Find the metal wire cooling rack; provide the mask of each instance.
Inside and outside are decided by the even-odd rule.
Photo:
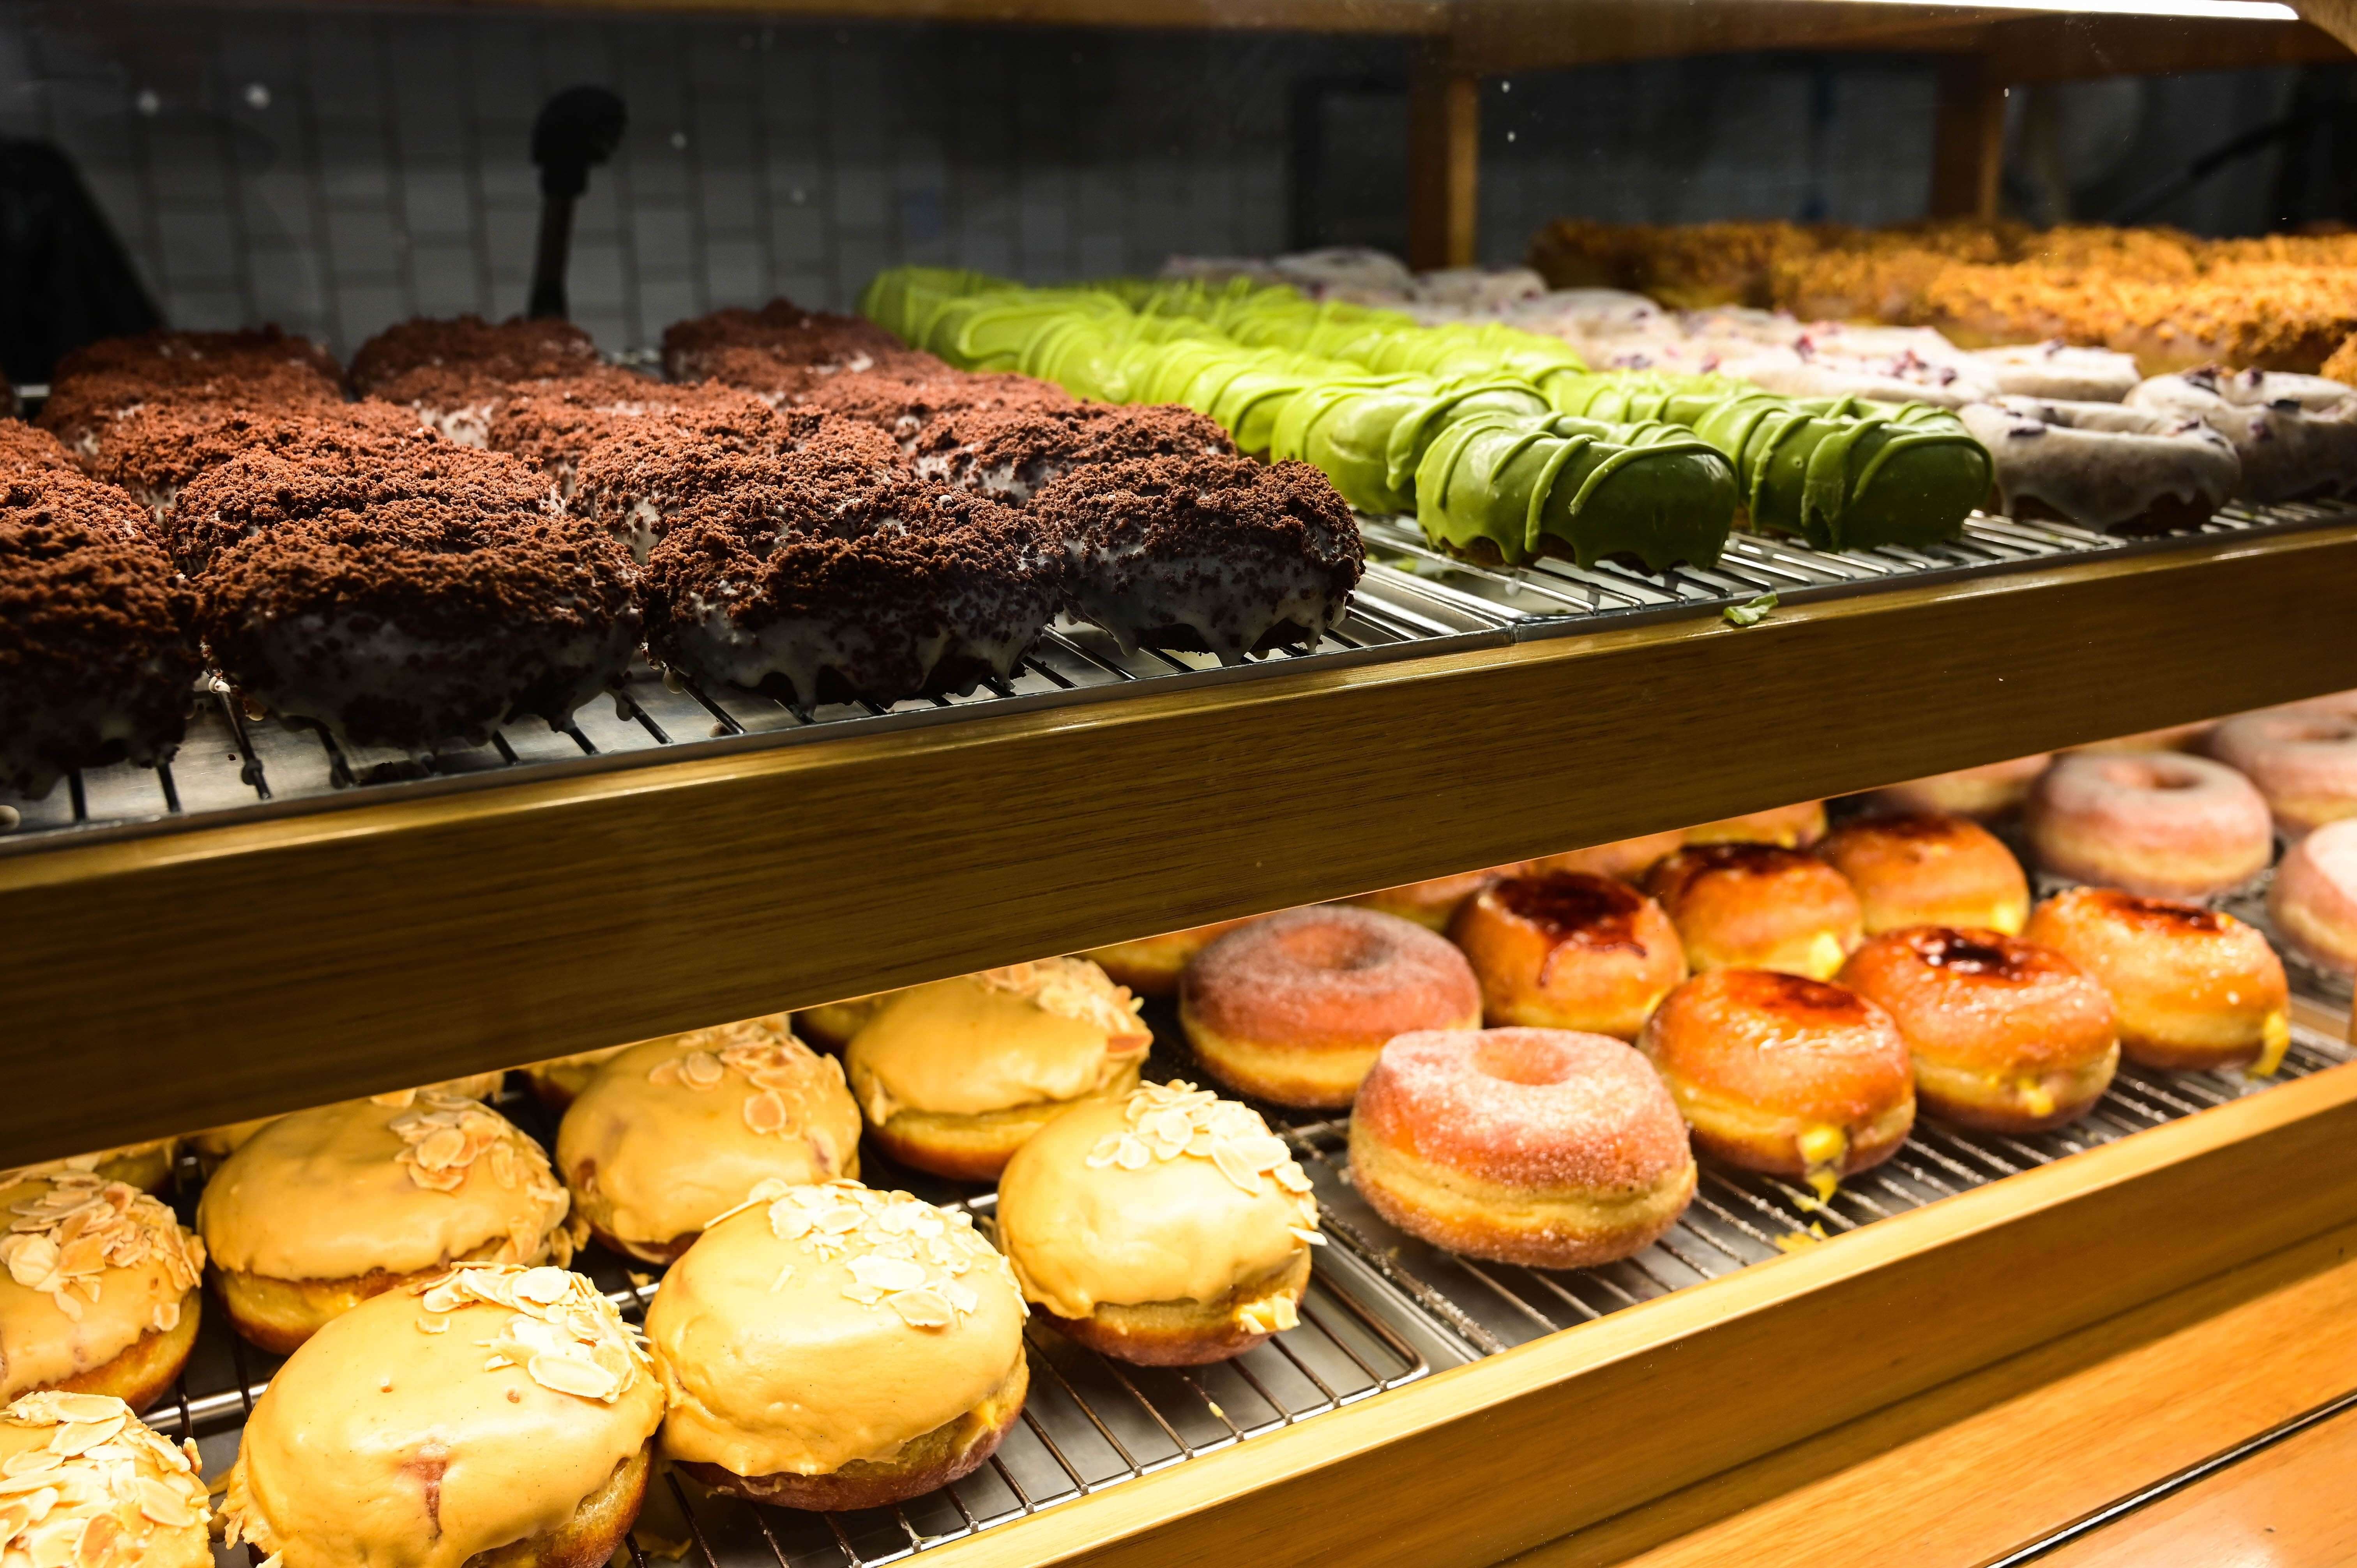
[[[1344,624],[1312,649],[1275,652],[1224,670],[1207,655],[1143,651],[1125,655],[1098,629],[1062,623],[1043,637],[1010,681],[991,682],[969,696],[801,709],[740,691],[707,690],[638,668],[615,703],[593,703],[560,731],[531,720],[505,726],[489,746],[416,758],[402,753],[348,751],[317,729],[247,721],[224,693],[209,694],[178,757],[160,768],[117,767],[72,774],[40,802],[0,796],[0,854],[99,833],[110,836],[317,810],[395,792],[449,791],[533,777],[616,768],[689,754],[807,743],[853,732],[942,723],[995,714],[1119,699],[1134,691],[1250,681],[1309,662],[1324,667],[1388,661],[1667,618],[1706,616],[1772,591],[1790,603],[1876,592],[1881,587],[2029,571],[2075,556],[2167,550],[2217,535],[2293,532],[2357,519],[2357,505],[2309,503],[2222,511],[2201,531],[2152,540],[2122,540],[2062,524],[1975,516],[1958,541],[1924,548],[1824,553],[1790,541],[1738,533],[1717,566],[1650,574],[1609,561],[1589,570],[1550,559],[1507,570],[1461,562],[1432,550],[1405,519],[1361,519],[1372,563]]]

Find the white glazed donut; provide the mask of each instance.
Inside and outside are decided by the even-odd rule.
[[[2034,854],[2043,870],[2079,882],[2115,886],[2146,897],[2201,898],[2229,891],[2265,869],[2272,856],[2273,838],[2267,804],[2249,780],[2221,763],[2175,753],[2080,753],[2060,757],[2035,784],[2024,812]]]
[[[2209,736],[2206,746],[2211,755],[2246,776],[2266,800],[2280,832],[2291,840],[2331,822],[2357,814],[2357,719],[2324,710],[2255,712],[2222,721]]]
[[[2135,356],[2108,349],[2070,346],[2058,338],[2040,343],[2006,346],[1979,350],[1968,356],[2004,394],[2116,404],[2138,383],[2139,374]]]
[[[2344,819],[2316,830],[2289,849],[2277,871],[2269,893],[2269,911],[2278,935],[2289,949],[2317,966],[2344,973],[2357,973],[2357,819]]]
[[[2357,488],[2357,390],[2319,377],[2250,370],[2235,372],[2205,367],[2178,374],[2153,378],[2137,385],[2125,400],[2131,406],[2183,418],[2200,419],[2233,442],[2243,467],[2242,497],[2263,503],[2347,494]]]
[[[1958,417],[1993,455],[2001,510],[2014,518],[2056,518],[2096,530],[2149,532],[2198,527],[2235,493],[2241,480],[2241,463],[2230,440],[2199,419],[2103,403],[2047,401],[2007,395],[1966,406]]]

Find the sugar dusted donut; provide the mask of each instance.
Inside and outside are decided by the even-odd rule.
[[[756,1186],[748,1200],[712,1224],[670,1271],[647,1314],[646,1334],[669,1393],[663,1448],[683,1471],[707,1487],[760,1502],[807,1509],[879,1508],[955,1481],[986,1461],[1020,1414],[1028,1385],[1022,1331],[1027,1310],[1007,1263],[974,1228],[970,1215],[848,1182],[791,1186],[774,1181]]]
[[[2327,825],[2306,836],[2287,851],[2269,889],[2268,908],[2277,934],[2294,953],[2320,968],[2344,974],[2357,973],[2357,821],[2345,820]]]
[[[1687,842],[1684,831],[1671,830],[1541,857],[1524,864],[1524,873],[1558,871],[1578,872],[1636,882],[1653,865]]]
[[[1509,867],[1459,874],[1378,890],[1347,900],[1348,904],[1413,921],[1433,931],[1444,931],[1458,908],[1492,879],[1513,869]]]
[[[1088,950],[1080,955],[1099,964],[1113,981],[1141,996],[1170,996],[1177,993],[1179,977],[1187,962],[1212,940],[1256,917],[1248,917]]]
[[[304,1568],[376,1564],[426,1568],[580,1568],[607,1562],[635,1521],[651,1471],[653,1438],[664,1416],[664,1387],[630,1326],[587,1278],[551,1266],[468,1264],[437,1278],[376,1296],[326,1326],[277,1369],[246,1422],[222,1506],[227,1541]]]
[[[1491,1025],[1575,1030],[1632,1039],[1654,1007],[1686,974],[1686,959],[1675,929],[1659,905],[1619,879],[1585,873],[1557,871],[1502,878],[1460,908],[1449,935],[1469,960],[1480,983],[1483,1015]]]
[[[2318,710],[2295,710],[2250,713],[2222,721],[2207,736],[2206,748],[2213,757],[2246,776],[2266,800],[2280,833],[2293,839],[2328,822],[2357,814],[2357,718]]]
[[[1060,1117],[1017,1154],[999,1183],[998,1238],[1023,1293],[1065,1337],[1117,1359],[1150,1365],[1198,1365],[1233,1357],[1294,1324],[1311,1272],[1310,1248],[1321,1240],[1310,1183],[1284,1144],[1251,1108],[1178,1081],[1143,1085],[1123,1102],[1092,1101]]]
[[[1085,1098],[1125,1096],[1134,1086],[1153,1036],[1138,1017],[1138,1003],[1086,959],[1057,958],[956,977],[887,994],[845,1047],[843,1066],[873,1137],[892,1157],[919,1169],[969,1181],[995,1180],[1017,1150],[1048,1122]]]
[[[143,1411],[167,1391],[186,1364],[197,1334],[205,1247],[158,1199],[91,1173],[65,1172],[16,1183],[0,1193],[10,1224],[0,1242],[0,1400],[47,1389],[112,1396]]]
[[[1841,825],[1818,845],[1816,853],[1845,877],[1857,895],[1867,935],[1913,925],[1982,927],[2018,934],[2029,913],[2028,880],[2009,850],[1986,829],[1961,816],[1923,813],[1862,818]]]
[[[1823,800],[1809,800],[1701,824],[1684,831],[1683,842],[1688,844],[1728,843],[1764,843],[1789,848],[1806,848],[1824,836],[1828,824]]]
[[[1240,1092],[1291,1106],[1347,1107],[1383,1044],[1396,1035],[1421,1029],[1479,1027],[1484,1007],[1480,985],[1459,949],[1417,924],[1372,910],[1347,907],[1312,907],[1271,915],[1220,938],[1196,956],[1180,980],[1179,1021],[1195,1053],[1213,1077]]]
[[[1915,1098],[1910,1054],[1897,1026],[1880,1007],[1844,987],[1777,972],[1720,968],[1685,983],[1657,1010],[1636,1043],[1669,1088],[1703,1153],[1743,1168],[1808,1180],[1824,1198],[1842,1177],[1880,1164],[1899,1149],[1914,1123]]]
[[[2025,812],[2032,849],[2042,870],[2076,881],[2112,886],[2150,897],[2200,898],[2224,893],[2244,883],[2266,866],[2274,851],[2270,817],[2265,799],[2244,776],[2215,761],[2170,753],[2075,754],[2059,757],[2035,785]]]
[[[193,1440],[177,1447],[143,1423],[122,1400],[96,1394],[53,1391],[23,1395],[0,1411],[0,1475],[41,1477],[38,1486],[0,1510],[0,1563],[74,1564],[76,1568],[212,1568],[216,1561],[209,1537],[212,1511]]]
[[[1353,1187],[1391,1224],[1450,1251],[1544,1268],[1582,1268],[1627,1257],[1653,1243],[1675,1223],[1692,1199],[1698,1176],[1678,1107],[1654,1070],[1627,1044],[1600,1036],[1543,1028],[1411,1033],[1387,1045],[1353,1107],[1349,1140]]]
[[[2114,889],[2071,888],[2040,905],[2022,935],[2059,952],[2104,986],[2112,1000],[2123,1056],[2141,1065],[2172,1070],[2204,1070],[2239,1065],[2262,1077],[2276,1071],[2289,1043],[2288,991],[2283,965],[2260,931],[2228,914],[2178,901],[2141,897]]]
[[[1902,812],[1944,812],[1984,820],[1998,817],[2019,807],[2027,798],[2032,783],[2050,762],[2050,753],[2041,753],[1919,779],[1868,792],[1867,800],[1874,808]]]
[[[1688,845],[1654,867],[1646,883],[1677,929],[1690,968],[1696,972],[1728,966],[1772,969],[1818,979],[1829,978],[1861,940],[1862,916],[1857,897],[1839,873],[1813,854],[1768,843],[1724,842]]]
[[[1916,927],[1870,938],[1844,965],[1837,981],[1881,1006],[1896,1021],[1912,1056],[1918,1098],[1926,1113],[1993,1133],[2022,1133],[2048,1130],[2078,1119],[2101,1097],[2115,1072],[2119,1053],[2113,1010],[2106,993],[2060,952],[1996,930]]]

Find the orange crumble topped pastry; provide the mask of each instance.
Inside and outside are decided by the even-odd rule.
[[[20,1568],[210,1568],[214,1561],[208,1532],[212,1513],[192,1442],[176,1447],[146,1425],[119,1399],[96,1394],[46,1391],[21,1396],[0,1412],[0,1564]]]
[[[142,1410],[168,1390],[186,1362],[197,1333],[205,1248],[160,1201],[123,1183],[106,1181],[93,1173],[63,1172],[0,1189],[11,1220],[0,1251],[0,1399],[46,1389],[113,1396]]]

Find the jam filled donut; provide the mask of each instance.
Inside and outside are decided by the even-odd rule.
[[[1454,1252],[1544,1268],[1581,1268],[1628,1257],[1652,1244],[1674,1224],[1695,1195],[1697,1172],[1677,1105],[1655,1071],[1628,1045],[1598,1035],[1530,1028],[1406,1034],[1387,1045],[1353,1107],[1349,1137],[1352,1184],[1376,1211],[1397,1228]]]
[[[1514,870],[1511,866],[1462,874],[1382,889],[1347,900],[1349,905],[1410,920],[1432,931],[1445,931],[1458,908],[1491,880]]]
[[[362,1301],[467,1261],[563,1264],[570,1261],[569,1201],[539,1145],[486,1105],[443,1095],[404,1093],[296,1112],[268,1123],[222,1164],[199,1201],[198,1222],[214,1263],[216,1292],[238,1332],[264,1349],[285,1354]]]
[[[280,1367],[247,1419],[221,1509],[228,1542],[294,1565],[403,1564],[416,1568],[576,1568],[606,1563],[636,1520],[651,1469],[653,1439],[664,1415],[664,1386],[631,1329],[587,1278],[557,1268],[470,1263],[431,1280],[376,1296],[328,1325]]]
[[[2266,800],[2279,833],[2290,840],[2331,822],[2357,814],[2357,717],[2298,710],[2249,713],[2221,722],[2207,736],[2206,748],[2213,757],[2246,776]]]
[[[1991,1132],[2022,1133],[2049,1130],[2076,1120],[2093,1105],[2111,1082],[2120,1056],[2114,1011],[2104,990],[2059,952],[1998,931],[1920,927],[1883,934],[1867,941],[1841,970],[1838,982],[1881,1006],[1896,1021],[1912,1056],[1919,1100],[1925,1112],[1941,1119]]]
[[[1123,1101],[1092,1101],[1060,1117],[1017,1154],[1001,1180],[997,1212],[998,1238],[1023,1293],[1065,1337],[1114,1358],[1148,1365],[1197,1365],[1234,1357],[1296,1322],[1310,1273],[1309,1248],[1321,1240],[1311,1185],[1283,1143],[1250,1108],[1177,1081],[1143,1085]]]
[[[1646,888],[1663,907],[1682,940],[1688,966],[1696,973],[1721,967],[1766,968],[1818,979],[1830,978],[1862,938],[1862,914],[1857,895],[1836,870],[1810,854],[1763,843],[1722,842],[1688,845],[1652,868]]]
[[[1258,920],[1211,943],[1188,966],[1180,983],[1179,1021],[1195,1053],[1213,1077],[1239,1091],[1291,1106],[1347,1107],[1382,1046],[1394,1035],[1417,1029],[1478,1027],[1483,1006],[1480,987],[1461,951],[1421,926],[1372,910],[1338,906],[1292,909]]]
[[[197,1335],[205,1246],[158,1199],[93,1174],[67,1172],[17,1183],[0,1191],[10,1226],[0,1240],[0,1400],[43,1390],[112,1396],[143,1411],[167,1391],[186,1364]]]
[[[2071,888],[2040,905],[2022,935],[2061,953],[2104,987],[2112,1001],[2124,1057],[2144,1066],[2174,1070],[2207,1070],[2238,1065],[2261,1077],[2276,1071],[2289,1043],[2288,991],[2283,965],[2260,931],[2229,915],[2182,902],[2141,897],[2114,889]]]
[[[48,1502],[37,1510],[28,1498],[0,1511],[0,1563],[74,1564],[78,1568],[211,1568],[216,1562],[209,1537],[212,1510],[193,1439],[177,1448],[142,1421],[119,1399],[95,1394],[52,1391],[23,1395],[0,1411],[0,1471],[13,1477],[38,1473]]]
[[[1671,830],[1545,856],[1526,863],[1522,869],[1527,873],[1564,871],[1614,877],[1636,883],[1651,867],[1687,843],[1684,831]]]
[[[1690,827],[1682,835],[1684,843],[1761,843],[1790,848],[1807,848],[1824,835],[1828,825],[1823,800],[1808,800]]]
[[[2268,909],[2276,929],[2292,953],[2320,968],[2343,974],[2357,973],[2357,822],[2344,820],[2316,830],[2288,849],[2268,891]]]
[[[646,1316],[646,1333],[670,1397],[662,1439],[667,1455],[691,1477],[719,1491],[787,1508],[832,1510],[880,1507],[947,1485],[985,1464],[1020,1413],[1028,1389],[1024,1304],[1006,1260],[974,1229],[970,1215],[847,1182],[791,1187],[775,1181],[757,1185],[747,1201],[715,1221],[669,1272]]]
[[[1098,964],[1114,983],[1143,997],[1175,996],[1185,965],[1213,940],[1259,917],[1247,917],[1087,950],[1080,955]]]
[[[1086,959],[1059,958],[993,970],[888,993],[846,1046],[843,1059],[848,1081],[877,1144],[894,1158],[922,1171],[976,1182],[995,1179],[1020,1146],[1056,1116],[1084,1099],[1124,1096],[1134,1085],[1153,1036],[1138,1017],[1139,1004]]]
[[[565,1114],[555,1144],[556,1164],[590,1232],[608,1246],[650,1262],[679,1257],[713,1216],[730,1208],[758,1182],[771,1177],[799,1184],[856,1176],[860,1119],[839,1059],[813,1053],[793,1037],[781,1014],[636,1044],[601,1067]]]
[[[1651,1018],[1636,1044],[1666,1082],[1703,1153],[1741,1168],[1806,1180],[1827,1198],[1842,1177],[1878,1165],[1899,1149],[1914,1123],[1915,1094],[1909,1049],[1896,1025],[1881,1008],[1844,987],[1771,971],[1720,968],[1681,985]]]
[[[1842,875],[1857,893],[1867,935],[1914,925],[1975,927],[2018,934],[2030,911],[2028,881],[2010,851],[1988,831],[1964,817],[1927,813],[1857,819],[1835,830],[1815,851]]]
[[[2266,800],[2244,777],[2218,762],[2170,753],[2079,753],[2058,758],[2035,785],[2025,812],[2032,850],[2041,869],[2062,877],[2153,897],[2200,898],[2220,895],[2244,884],[2267,865],[2274,853],[2271,820]]]
[[[1908,813],[1932,812],[1958,815],[1985,821],[2001,817],[2023,805],[2034,782],[2051,761],[2050,753],[2041,753],[1907,781],[1869,792],[1866,800],[1875,809]]]
[[[1684,950],[1668,917],[1655,902],[1617,878],[1578,872],[1556,871],[1507,877],[1489,886],[1459,910],[1449,935],[1468,957],[1480,983],[1483,1016],[1490,1025],[1553,1028],[1633,1038],[1656,1004],[1687,975]]]

